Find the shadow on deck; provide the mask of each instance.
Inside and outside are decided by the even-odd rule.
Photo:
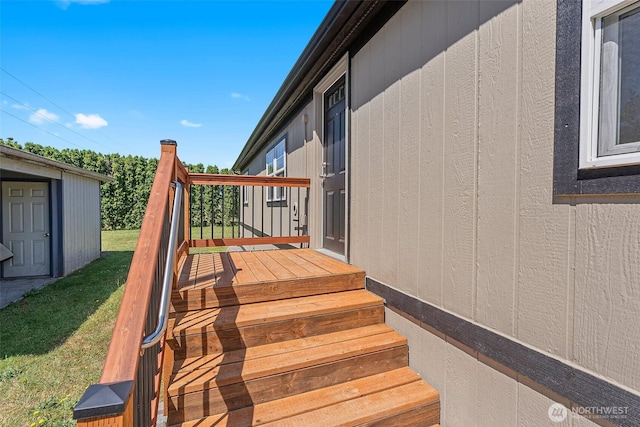
[[[308,249],[294,249],[259,252],[230,252],[188,255],[182,267],[178,285],[173,294],[173,305],[168,340],[170,349],[166,366],[170,371],[166,404],[169,425],[191,426],[312,425],[436,425],[439,421],[439,394],[408,367],[408,349],[406,339],[384,324],[383,300],[364,289],[364,271]]]

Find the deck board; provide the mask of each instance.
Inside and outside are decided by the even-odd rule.
[[[263,252],[260,257],[260,260],[277,278],[279,280],[293,279],[299,277],[293,273],[283,265],[273,258],[270,252]]]
[[[261,257],[256,256],[254,252],[236,252],[231,255],[236,255],[242,258],[245,264],[251,271],[253,273],[257,280],[262,282],[267,281],[271,281],[279,279],[261,262]]]
[[[285,373],[291,371],[306,369],[311,366],[321,366],[341,360],[384,351],[407,346],[407,340],[396,332],[392,331],[372,336],[357,337],[347,341],[329,342],[317,347],[294,349],[283,353],[263,355],[257,358],[246,358],[239,361],[227,361],[217,359],[192,370],[190,366],[186,366],[172,377],[172,382],[168,389],[171,396],[181,393],[188,393],[215,386],[217,387]]]
[[[309,272],[312,276],[317,276],[328,275],[334,272],[330,269],[324,267],[326,266],[319,266],[311,262],[302,256],[300,255],[301,251],[280,251],[281,255],[287,258],[296,264],[302,267]]]
[[[178,285],[178,290],[197,289],[244,285],[294,279],[324,277],[332,276],[338,274],[353,274],[364,273],[359,269],[316,252],[310,249],[295,249],[289,250],[254,252],[223,252],[189,255],[181,272]]]
[[[333,273],[348,272],[353,272],[358,270],[357,268],[350,265],[327,256],[310,249],[302,249],[296,252],[296,254],[301,257],[308,261]]]
[[[180,427],[228,427],[236,425],[255,425],[273,422],[364,396],[419,381],[420,377],[408,367],[371,376],[313,391],[296,395],[277,401],[266,402],[254,407],[244,408],[228,413],[217,414],[206,419],[200,419],[183,423]]]
[[[221,257],[227,256],[229,260],[232,264],[235,271],[235,277],[233,283],[233,285],[245,283],[261,282],[256,276],[250,266],[246,262],[240,255],[239,253],[232,253],[230,254],[220,254]]]
[[[430,426],[439,420],[439,402],[437,393],[408,367],[408,341],[384,323],[384,300],[364,289],[365,271],[310,249],[287,250],[194,254],[187,256],[182,265],[177,288],[173,290],[168,335],[171,352],[166,394],[168,425],[197,426],[268,425],[331,425]]]
[[[221,267],[217,259],[206,257],[198,258],[198,261],[195,280],[193,282],[195,287],[209,286],[214,284],[217,278],[217,274]]]
[[[174,373],[182,369],[191,370],[202,369],[206,369],[225,364],[233,363],[300,350],[320,347],[332,343],[349,341],[362,337],[379,335],[393,331],[390,327],[384,324],[376,324],[358,328],[299,339],[247,348],[239,350],[225,352],[224,357],[220,354],[212,354],[180,360],[176,362],[173,369]]]
[[[273,422],[262,424],[265,426],[294,427],[307,425],[322,426],[320,425],[341,426],[370,425],[386,418],[393,414],[401,414],[415,408],[432,404],[439,393],[426,383],[421,381],[414,382],[342,402]],[[426,415],[431,415],[434,420],[438,418],[433,407]],[[408,425],[399,423],[397,417],[392,425]],[[423,420],[422,426],[432,424]]]
[[[356,310],[360,308],[382,304],[382,300],[378,297],[363,290],[350,291],[299,298],[294,300],[288,299],[277,301],[257,303],[240,306],[207,309],[187,312],[179,315],[180,325],[174,328],[174,335],[186,334],[200,334],[206,331],[210,331],[241,327],[250,325],[268,318],[273,322],[299,318],[304,313],[312,313],[316,316],[334,311],[337,306],[344,310]]]
[[[284,256],[280,251],[274,251],[269,254],[270,257],[293,274],[294,274],[296,278],[301,278],[314,276],[311,272],[303,267],[300,263],[295,262],[288,257]]]

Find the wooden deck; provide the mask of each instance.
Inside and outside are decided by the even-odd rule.
[[[179,311],[225,306],[334,292],[340,290],[363,289],[365,272],[309,249],[295,250],[279,250],[256,252],[222,252],[189,256],[185,262],[180,276],[178,288],[173,297],[174,308]]]
[[[180,426],[319,425],[411,425],[432,426],[439,422],[439,394],[408,367],[407,340],[384,324],[383,300],[364,289],[364,271],[307,249],[256,252],[239,252],[190,255],[183,265],[178,286],[173,293],[173,304],[168,339],[169,349],[166,362],[168,425]]]

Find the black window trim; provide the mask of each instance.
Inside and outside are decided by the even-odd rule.
[[[620,166],[585,170],[579,168],[580,138],[580,115],[582,19],[582,1],[570,0],[557,0],[556,40],[555,110],[553,190],[554,196],[599,195],[612,194],[640,194],[640,165]]]

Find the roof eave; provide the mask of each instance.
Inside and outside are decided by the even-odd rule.
[[[109,182],[113,181],[113,178],[108,176],[71,165],[22,150],[10,147],[0,145],[0,156],[4,156],[25,161],[32,164],[43,165],[48,167],[57,169],[94,179],[103,182]]]
[[[339,1],[335,2],[303,51],[255,128],[234,164],[233,169],[238,170],[244,169],[258,152],[274,135],[288,119],[291,113],[297,110],[308,97],[313,88],[327,71],[347,52],[352,44],[364,31],[375,16],[388,4],[392,5],[389,19],[406,1],[390,2],[384,0],[366,1]]]

